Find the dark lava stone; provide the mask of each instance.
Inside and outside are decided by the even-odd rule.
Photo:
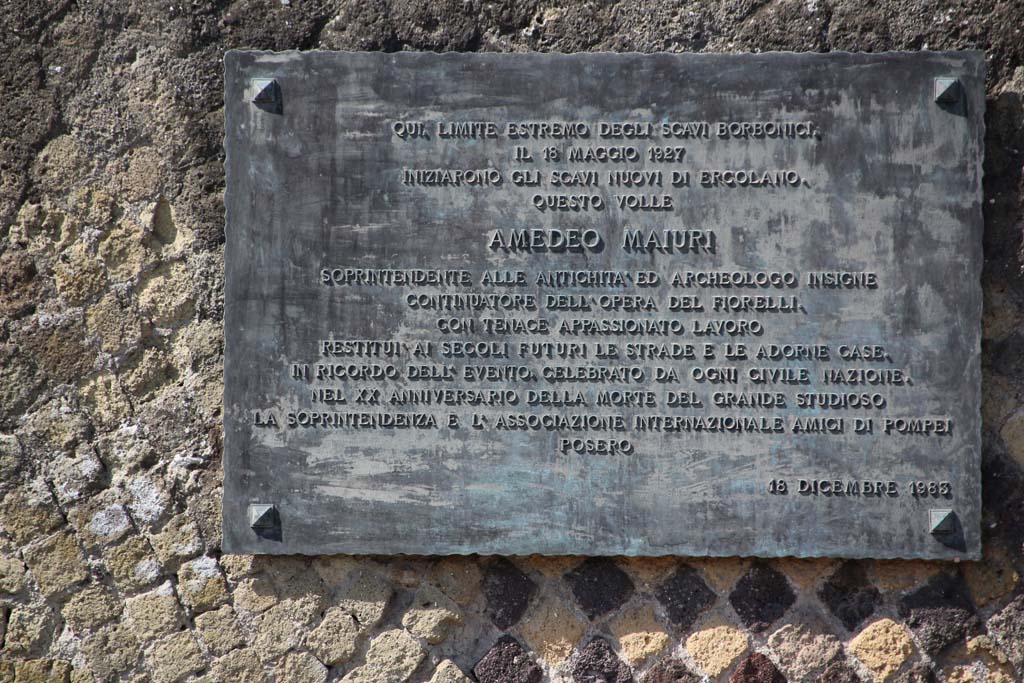
[[[787,683],[787,679],[766,656],[760,653],[753,653],[741,662],[739,666],[729,679],[729,683]]]
[[[990,618],[987,625],[989,634],[994,637],[1010,659],[1019,668],[1024,669],[1024,595],[1020,595],[1000,611]]]
[[[674,574],[656,589],[655,596],[665,609],[669,618],[676,627],[685,630],[690,628],[698,616],[713,605],[717,596],[706,584],[694,568],[683,565]]]
[[[899,608],[900,615],[917,636],[923,648],[928,654],[935,655],[951,645],[980,630],[980,622],[976,615],[966,584],[961,575],[943,572],[930,579],[924,586],[902,599]]]
[[[480,683],[540,683],[543,677],[543,673],[541,669],[527,654],[515,639],[505,636],[496,643],[473,668],[473,674]]]
[[[938,680],[934,672],[925,665],[920,663],[915,665],[910,669],[904,672],[894,679],[893,683],[938,683]]]
[[[572,669],[573,680],[577,683],[633,683],[633,677],[630,668],[620,660],[611,647],[605,640],[598,638],[591,641],[580,653]]]
[[[640,683],[700,683],[701,677],[690,671],[682,661],[670,656],[660,661],[643,676]]]
[[[864,565],[857,562],[847,562],[840,566],[823,586],[819,593],[820,599],[848,630],[852,631],[875,611],[881,600],[881,596],[877,588],[870,583]]]
[[[521,619],[537,589],[535,582],[510,562],[504,559],[497,559],[488,565],[483,582],[483,591],[485,598],[487,615],[498,628],[507,629],[514,625]]]
[[[622,606],[634,593],[634,585],[628,575],[617,566],[610,558],[590,558],[565,575],[564,579],[568,582],[577,601],[584,613],[592,620]]]
[[[784,575],[780,573],[766,564],[758,562],[753,565],[735,586],[729,597],[729,601],[746,626],[753,632],[763,632],[773,622],[785,614],[796,598]]]
[[[831,664],[824,670],[818,679],[817,683],[863,683],[861,678],[857,674],[854,669],[844,662],[839,661]]]

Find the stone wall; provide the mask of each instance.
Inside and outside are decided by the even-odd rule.
[[[0,681],[337,681],[368,683],[435,683],[768,681],[1007,683],[1024,679],[1024,425],[1024,297],[1020,237],[1024,204],[1024,5],[1021,1],[815,0],[744,0],[551,2],[464,0],[6,0],[0,7],[0,665]],[[695,559],[247,557],[223,555],[220,548],[223,239],[222,54],[235,46],[272,49],[715,51],[985,49],[989,58],[985,198],[984,436],[985,560],[956,564],[894,561]]]

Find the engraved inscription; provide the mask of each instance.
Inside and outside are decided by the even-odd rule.
[[[699,57],[676,56],[566,57],[323,54],[284,58],[237,52],[228,59],[228,96],[244,74],[272,70],[286,100],[281,116],[229,105],[228,220],[228,465],[248,474],[225,485],[237,494],[275,502],[284,528],[279,547],[232,532],[227,545],[251,551],[712,553],[950,557],[977,553],[976,536],[954,549],[927,534],[928,508],[938,499],[973,525],[978,508],[979,121],[935,108],[924,110],[935,71],[980,69],[977,55]],[[771,86],[754,65],[774,63],[781,80]],[[907,525],[898,539],[886,531],[898,519]],[[317,531],[316,519],[350,525]],[[437,527],[417,537],[419,518]]]

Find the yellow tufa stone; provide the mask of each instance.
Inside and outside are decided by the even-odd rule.
[[[35,659],[18,661],[13,663],[13,683],[69,683],[72,669],[71,665],[64,661],[44,659]],[[4,671],[0,669],[0,675]]]
[[[144,398],[152,394],[162,386],[176,378],[176,373],[169,357],[166,353],[156,348],[147,348],[135,354],[130,362],[125,365],[121,377],[123,387],[132,395],[139,398]]]
[[[417,591],[411,607],[405,614],[401,624],[414,635],[421,638],[432,644],[438,644],[446,638],[451,627],[463,623],[462,615],[457,605],[450,599],[435,588],[427,586]]]
[[[82,638],[81,652],[88,667],[98,680],[119,680],[120,675],[135,666],[141,649],[139,642],[135,638],[126,624],[116,622],[102,627],[96,631]]]
[[[351,615],[343,609],[338,607],[331,607],[326,612],[320,624],[310,632],[306,639],[305,645],[319,660],[330,666],[335,666],[348,661],[355,653],[361,632],[359,625]]]
[[[71,246],[80,234],[80,224],[55,206],[51,201],[45,198],[42,204],[27,202],[20,208],[14,222],[10,227],[9,242],[26,244],[29,252],[45,254],[63,251]]]
[[[184,631],[167,638],[155,645],[147,657],[153,673],[153,680],[157,683],[174,683],[202,670],[206,664],[203,654],[191,632]]]
[[[527,572],[532,569],[535,570],[547,578],[554,579],[559,579],[567,572],[579,564],[581,558],[569,556],[549,556],[533,555],[522,559],[521,566],[522,571]]]
[[[482,578],[482,574],[475,558],[463,557],[450,557],[442,560],[435,565],[431,573],[432,579],[442,591],[461,605],[467,605],[477,596]]]
[[[450,660],[443,660],[437,667],[428,683],[472,683],[471,679],[469,679],[455,663]]]
[[[145,242],[145,232],[143,227],[129,218],[125,218],[99,243],[98,252],[106,268],[107,276],[115,282],[122,282],[131,280],[154,263],[157,257]]]
[[[988,285],[983,288],[982,338],[986,340],[999,340],[1005,338],[1021,324],[1021,312],[1014,302],[1005,285],[999,286]]]
[[[426,655],[419,643],[409,634],[399,629],[382,632],[371,642],[364,665],[353,670],[342,679],[343,683],[407,683]]]
[[[983,559],[978,562],[967,562],[963,564],[964,576],[977,607],[983,607],[1013,591],[1019,580],[1019,576],[1011,564],[1004,548],[987,542],[983,549]]]
[[[988,636],[983,635],[972,638],[966,642],[955,645],[944,655],[948,665],[944,672],[948,680],[976,681],[978,683],[1012,683],[1015,679],[1014,669],[1007,656]],[[984,676],[980,673],[984,669]]]
[[[549,595],[537,601],[527,614],[520,626],[520,630],[528,645],[552,666],[556,666],[565,660],[586,631],[588,625],[572,610],[554,596]]]
[[[170,518],[160,532],[151,536],[149,540],[162,564],[174,566],[176,560],[191,560],[202,552],[202,544],[198,527],[185,513],[180,513]],[[142,503],[133,505],[133,512],[142,504],[150,507],[154,514],[154,521],[163,513],[156,510],[165,503],[162,496],[150,495],[148,480],[142,480],[136,487],[143,494]],[[140,515],[136,514],[136,520]]]
[[[39,481],[3,495],[0,499],[0,527],[13,538],[14,542],[19,545],[26,544],[58,528],[63,522],[57,505],[45,483]]]
[[[876,585],[883,590],[889,592],[895,592],[904,591],[924,583],[941,570],[942,566],[936,562],[897,560],[880,560],[873,563],[873,571]]]
[[[945,676],[946,683],[984,683],[983,679],[975,676],[973,669],[968,666],[959,665],[944,668],[943,672]]]
[[[278,599],[274,585],[267,577],[259,576],[241,580],[233,593],[234,605],[244,611],[258,614],[264,612],[272,607],[277,603]]]
[[[97,426],[103,428],[115,428],[126,421],[130,417],[132,409],[130,401],[127,395],[123,390],[116,376],[108,371],[104,371],[91,377],[81,385],[80,393],[83,399],[83,406]]]
[[[849,644],[849,651],[871,671],[877,683],[889,681],[900,668],[914,653],[914,647],[909,634],[904,626],[888,618],[883,618],[872,623],[860,632]]]
[[[222,353],[223,339],[223,328],[217,321],[207,320],[180,328],[173,337],[173,345],[172,356],[175,364],[181,372],[198,370],[204,363],[218,362]]]
[[[153,556],[149,546],[143,539],[137,536],[131,536],[120,545],[110,548],[105,548],[101,551],[105,565],[113,577],[118,588],[123,591],[128,592],[149,586],[156,582],[160,577],[162,572],[157,559]]]
[[[835,560],[826,558],[783,558],[773,561],[774,566],[786,575],[795,586],[805,590],[809,590],[815,587],[833,573],[839,563]]]
[[[116,200],[107,191],[99,187],[91,186],[83,186],[74,190],[70,198],[70,208],[81,220],[92,228],[101,229],[108,227],[112,221],[118,208]]]
[[[223,554],[220,558],[220,563],[226,574],[232,582],[236,582],[246,577],[254,575],[259,569],[256,565],[255,560],[262,556],[248,555]]]
[[[268,677],[264,674],[261,662],[252,649],[236,649],[214,661],[211,670],[212,681],[238,683],[266,683]]]
[[[193,240],[193,235],[191,231],[176,220],[174,207],[162,197],[155,202],[147,206],[139,215],[140,222],[149,230],[149,244],[154,250],[161,251],[165,257],[180,255],[190,246]]]
[[[150,332],[149,328],[132,305],[116,293],[110,292],[87,310],[85,319],[87,329],[99,338],[101,349],[107,353],[120,354],[138,345]]]
[[[842,646],[835,636],[827,632],[824,625],[815,621],[809,623],[801,621],[800,623],[784,625],[769,636],[768,643],[774,652],[781,669],[793,680],[809,680],[814,678],[832,661],[842,654]]]
[[[91,672],[85,669],[73,669],[70,676],[69,683],[96,683],[96,679]]]
[[[1008,452],[1020,467],[1024,468],[1024,408],[1017,411],[1007,418],[1000,431],[1000,435],[1005,445]]]
[[[88,578],[84,560],[75,539],[69,532],[61,531],[25,549],[23,555],[31,573],[42,593],[47,596],[55,595]]]
[[[393,594],[393,590],[389,583],[373,572],[365,572],[357,576],[352,583],[342,594],[341,598],[338,602],[338,606],[353,615],[360,625],[363,632],[369,630],[379,622]]]
[[[217,683],[229,681],[233,683],[266,683],[267,677],[263,672],[263,666],[253,650],[249,649],[232,650],[223,656],[216,659],[210,669],[211,679]]]
[[[191,278],[183,262],[172,262],[160,266],[149,273],[140,281],[138,289],[138,298],[141,311],[158,327],[165,328],[175,326],[193,316],[195,300]]]
[[[15,557],[0,556],[0,596],[11,595],[21,592],[26,586],[26,571],[22,562]]]
[[[983,369],[982,383],[984,387],[981,410],[983,423],[989,429],[997,430],[1001,428],[1006,420],[1018,407],[1017,392],[1013,384],[1003,377]]]
[[[128,598],[125,602],[127,621],[136,637],[144,641],[178,632],[185,620],[170,582],[166,582],[154,591]]]
[[[623,655],[631,664],[636,665],[661,652],[667,647],[671,639],[669,635],[658,620],[652,607],[648,605],[641,605],[625,610],[609,623],[612,634],[618,639]]]
[[[184,563],[178,572],[178,589],[183,602],[195,612],[201,612],[215,608],[227,600],[228,596],[226,583],[215,559],[207,556],[203,556]]]
[[[289,604],[283,602],[272,607],[263,614],[258,621],[254,643],[256,653],[262,661],[268,662],[285,653],[298,645],[303,635],[300,624],[295,621]]]
[[[49,608],[44,605],[33,604],[16,606],[11,609],[7,618],[6,629],[3,644],[2,659],[11,656],[24,656],[38,652],[52,634],[55,625],[53,615]]]
[[[278,681],[286,681],[290,683],[325,683],[327,676],[327,668],[311,654],[305,653],[292,652],[285,656],[275,669],[276,676]]]
[[[234,649],[244,645],[245,639],[238,625],[234,610],[228,605],[223,605],[218,609],[206,612],[195,616],[195,626],[200,638],[211,653],[216,656],[223,655]]]
[[[712,678],[717,678],[730,668],[748,649],[749,644],[747,635],[733,626],[723,624],[705,628],[693,634],[686,640],[685,647],[688,652],[701,669]]]
[[[93,549],[114,544],[124,538],[132,531],[131,522],[124,507],[120,502],[121,496],[119,490],[107,489],[69,510],[68,517],[78,536],[79,541],[87,548]]]
[[[751,565],[749,560],[736,557],[727,557],[725,558],[691,558],[686,561],[701,571],[709,586],[715,591],[720,593],[730,590]]]
[[[621,568],[631,575],[639,588],[645,591],[650,591],[667,579],[678,567],[678,560],[674,557],[630,557],[621,558],[617,561]]]
[[[68,303],[75,306],[80,305],[90,300],[101,292],[107,283],[102,262],[92,256],[84,244],[76,244],[71,249],[66,261],[58,260],[53,269],[53,278],[59,295]]]
[[[92,585],[71,597],[62,609],[62,614],[69,625],[78,632],[88,629],[94,629],[120,616],[122,612],[122,604],[108,589],[100,585]]]

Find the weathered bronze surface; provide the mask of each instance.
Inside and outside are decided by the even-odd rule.
[[[982,53],[691,55],[506,55],[229,52],[225,61],[227,184],[224,545],[227,552],[300,553],[735,555],[953,558],[979,556],[981,178],[984,62]]]

